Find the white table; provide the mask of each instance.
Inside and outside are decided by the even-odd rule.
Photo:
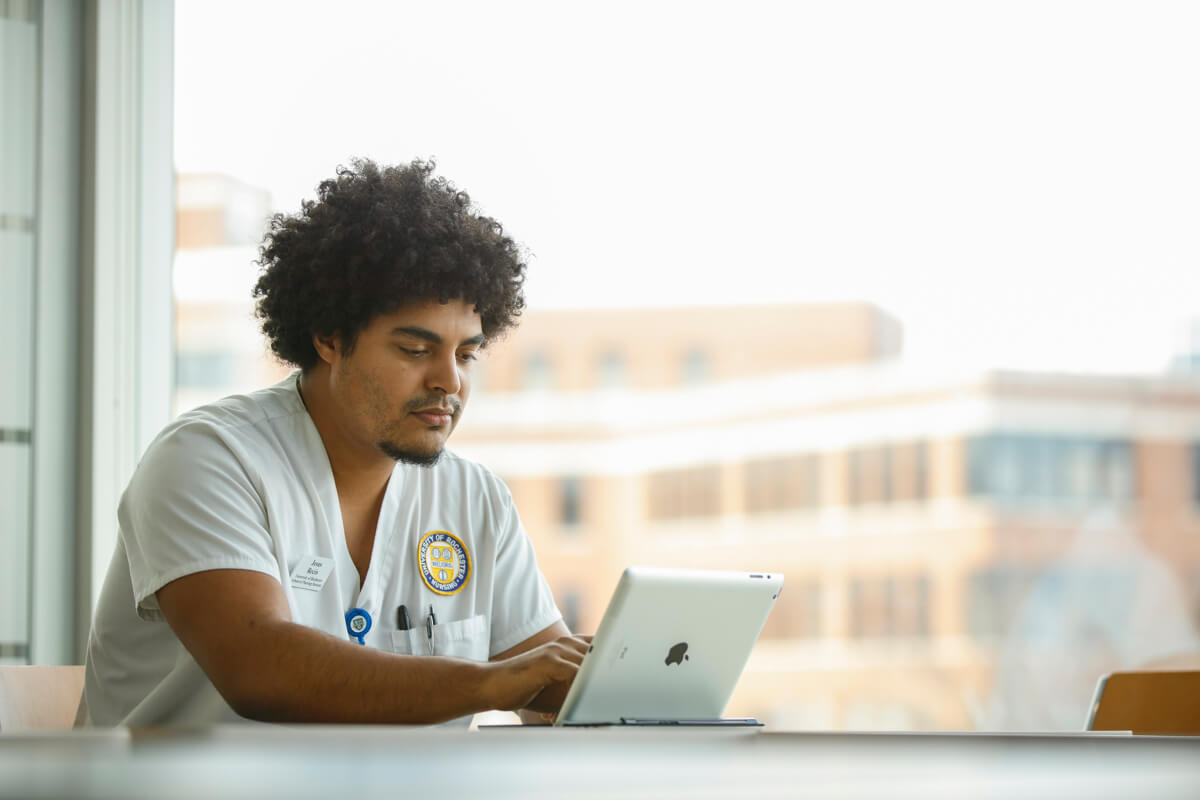
[[[159,797],[422,798],[526,797],[639,798],[821,797],[840,798],[914,797],[927,798],[1043,797],[1200,798],[1200,737],[1138,737],[1114,735],[1041,735],[774,733],[751,729],[512,729],[467,731],[398,727],[282,727],[249,724],[194,730],[125,730],[0,737],[0,797]]]

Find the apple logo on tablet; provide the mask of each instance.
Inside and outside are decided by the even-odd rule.
[[[681,642],[671,647],[665,660],[665,664],[669,667],[672,663],[681,665],[683,661],[688,659],[689,657],[686,653],[688,646],[688,642]]]

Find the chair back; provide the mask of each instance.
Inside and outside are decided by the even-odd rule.
[[[0,734],[22,730],[65,730],[73,727],[82,693],[84,674],[84,666],[0,666]]]
[[[1169,671],[1161,670],[1115,672],[1101,678],[1096,689],[1087,725],[1087,730],[1108,731],[1131,731],[1136,734],[1175,735],[1200,735],[1200,670]]]

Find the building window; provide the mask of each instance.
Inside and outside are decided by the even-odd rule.
[[[850,588],[851,636],[858,638],[879,638],[890,634],[890,614],[892,603],[893,584],[890,578],[856,578],[851,580]]]
[[[926,499],[929,491],[928,482],[928,457],[926,442],[914,442],[889,446],[885,464],[885,497],[888,482],[891,484],[890,499],[896,501],[912,501]]]
[[[878,502],[890,503],[895,497],[894,476],[895,449],[889,446],[882,446],[875,451],[875,457],[878,463],[879,483]]]
[[[547,391],[554,388],[553,366],[548,356],[540,351],[535,351],[525,358],[522,371],[522,389],[526,391]]]
[[[822,630],[823,600],[822,586],[820,580],[814,577],[789,578],[785,588],[780,594],[768,618],[761,635],[765,638],[792,639],[819,638]]]
[[[850,633],[854,638],[929,637],[930,584],[927,576],[885,576],[852,579],[850,586]]]
[[[928,445],[925,441],[912,444],[913,468],[913,499],[919,500],[928,498],[930,493],[929,480],[929,460]]]
[[[792,456],[748,461],[745,466],[745,508],[750,513],[815,507],[818,503],[820,490],[819,460],[815,454],[803,454]]]
[[[565,626],[574,633],[579,630],[582,611],[582,597],[580,592],[573,588],[567,588],[562,596],[561,609]]]
[[[895,636],[926,638],[930,633],[929,617],[930,603],[930,582],[928,576],[915,576],[897,580],[896,589],[893,596],[894,604],[892,611],[892,630]]]
[[[894,496],[894,457],[891,446],[880,446],[849,451],[847,477],[848,501],[851,506],[856,506],[874,503],[890,502]]]
[[[1200,507],[1200,444],[1194,444],[1192,447],[1192,498],[1194,503]]]
[[[896,500],[923,500],[929,497],[929,446],[922,441],[913,441],[913,443],[902,445],[896,445],[893,451],[893,459],[895,471],[895,489],[894,496]]]
[[[1194,573],[1192,578],[1190,595],[1193,623],[1200,628],[1200,569],[1197,569]]]
[[[972,436],[967,443],[967,486],[969,495],[1003,504],[1032,505],[1075,508],[1092,504],[1099,500],[1121,502],[1134,497],[1134,476],[1132,466],[1132,444],[1128,441],[1093,438],[1001,433]]]
[[[597,365],[597,387],[605,389],[619,388],[628,384],[628,369],[625,357],[619,352],[614,350],[604,353],[600,358]]]
[[[709,354],[702,349],[696,348],[685,353],[682,362],[682,371],[681,380],[684,385],[698,385],[712,381],[712,370]]]
[[[582,480],[575,476],[563,477],[560,483],[560,497],[561,501],[560,512],[560,518],[563,525],[571,528],[579,526],[582,521]]]
[[[852,450],[847,455],[847,501],[850,506],[857,506],[864,502],[865,464],[865,453],[860,450]]]
[[[719,516],[721,509],[721,492],[720,467],[714,465],[708,466],[656,472],[648,475],[648,515],[651,520],[658,520]]]

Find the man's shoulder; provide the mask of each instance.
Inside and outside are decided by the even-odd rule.
[[[285,437],[292,438],[290,429],[282,437],[280,427],[307,415],[294,385],[294,375],[277,384],[249,393],[232,395],[196,407],[185,412],[163,429],[147,449],[142,461],[152,464],[173,461],[192,463],[200,461],[222,462],[231,457],[239,461],[257,462],[261,456],[279,449],[280,440]]]
[[[248,393],[230,395],[185,411],[163,431],[163,436],[182,430],[207,430],[213,432],[228,432],[244,435],[248,430],[269,425],[276,420],[295,417],[306,413],[295,387],[295,373],[276,384]]]
[[[182,414],[159,433],[143,454],[121,501],[147,502],[156,497],[174,493],[191,495],[218,487],[241,486],[261,491],[265,485],[278,483],[287,472],[285,465],[304,461],[303,436],[297,436],[293,421],[306,413],[294,386],[284,382],[247,394],[233,395],[194,408]]]

